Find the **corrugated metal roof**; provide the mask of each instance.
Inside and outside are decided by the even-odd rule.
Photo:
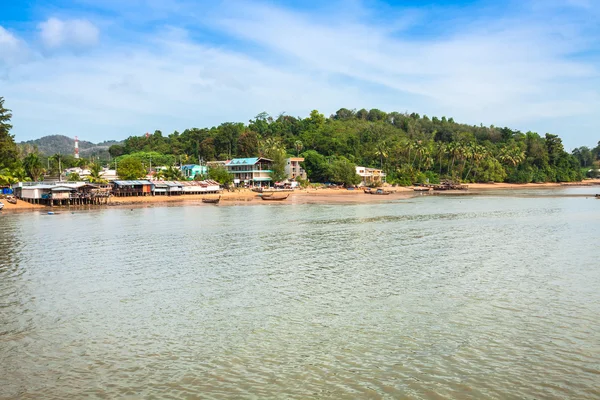
[[[112,182],[119,186],[128,185],[149,185],[153,184],[149,181],[147,180],[116,180]]]
[[[259,159],[258,157],[255,157],[251,158],[236,158],[229,161],[226,165],[230,166],[239,165],[253,165],[257,163]]]

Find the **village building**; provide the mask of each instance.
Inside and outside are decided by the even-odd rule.
[[[271,179],[272,165],[272,160],[261,157],[256,157],[252,158],[238,158],[230,160],[225,164],[225,168],[233,175],[235,186],[261,187],[267,187],[271,186],[272,178]]]
[[[145,180],[116,180],[112,182],[112,194],[116,196],[146,196],[152,194],[152,182]]]
[[[218,193],[221,191],[219,183],[215,181],[211,180],[206,180],[202,181],[189,181],[181,182],[183,194],[201,194]]]
[[[180,169],[184,177],[188,180],[193,180],[197,175],[202,176],[203,176],[207,175],[208,171],[208,167],[204,165],[192,164],[181,165]]]
[[[286,175],[289,180],[296,180],[296,178],[300,178],[306,181],[307,177],[306,173],[300,164],[305,160],[301,157],[293,157],[286,160],[285,171]]]
[[[101,178],[110,182],[118,179],[118,177],[117,173],[115,169],[103,168],[101,172],[100,173]]]
[[[174,195],[179,195],[183,193],[183,186],[182,182],[168,181],[152,181],[152,195],[167,195],[169,196]]]
[[[83,182],[64,182],[56,183],[52,182],[44,183],[19,182],[13,186],[13,190],[16,197],[28,202],[36,204],[44,204],[52,206],[57,205],[76,205],[99,204],[106,204],[110,195],[110,188]]]
[[[361,185],[369,186],[369,185],[381,183],[385,182],[386,174],[380,169],[363,167],[361,166],[356,166],[356,174],[360,176],[361,180]]]

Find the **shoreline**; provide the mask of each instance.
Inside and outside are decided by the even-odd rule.
[[[426,195],[469,195],[484,194],[492,190],[497,190],[509,192],[514,190],[533,189],[553,189],[575,187],[591,187],[598,186],[598,193],[600,193],[600,178],[573,183],[535,183],[521,184],[499,183],[481,183],[469,184],[469,190],[430,191],[425,193],[415,192],[412,187],[385,187],[384,190],[393,192],[389,195],[365,195],[361,189],[354,190],[340,189],[300,189],[290,193],[289,199],[279,202],[264,202],[257,193],[247,189],[242,189],[238,191],[221,193],[220,206],[268,204],[355,204],[378,203],[396,200],[403,200]],[[16,205],[3,201],[5,206],[1,212],[11,213],[13,212],[81,210],[130,207],[136,208],[162,206],[203,206],[210,207],[215,205],[201,202],[203,198],[215,198],[220,195],[211,194],[207,195],[150,196],[138,197],[112,197],[107,205],[96,205],[63,207],[32,204],[25,201],[19,200]]]

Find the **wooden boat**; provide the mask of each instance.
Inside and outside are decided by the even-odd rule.
[[[276,197],[270,196],[264,197],[266,196],[261,196],[261,199],[267,201],[281,201],[286,200],[289,196],[289,194],[284,197]]]
[[[7,202],[11,204],[17,204],[17,200],[16,197],[12,196],[8,196],[6,199]]]
[[[4,205],[1,201],[0,203],[0,209],[1,211],[4,207]]]
[[[595,197],[598,199],[600,199],[600,194],[596,194]]]
[[[428,192],[432,189],[430,187],[426,187],[420,186],[419,187],[415,187],[412,189],[416,192]]]
[[[214,199],[202,198],[202,202],[205,203],[214,204],[218,204],[220,200],[221,196],[220,196],[216,199]]]
[[[274,193],[272,192],[270,193],[262,193],[257,196],[261,197],[269,197],[273,196]]]

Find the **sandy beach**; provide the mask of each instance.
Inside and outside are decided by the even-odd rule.
[[[388,195],[370,195],[364,194],[362,189],[353,190],[339,189],[304,189],[283,193],[276,193],[275,196],[283,196],[289,194],[289,198],[281,202],[275,201],[271,202],[263,201],[257,193],[247,189],[243,189],[231,192],[225,191],[221,194],[199,195],[126,197],[111,197],[108,207],[143,207],[167,205],[180,206],[178,205],[215,206],[211,204],[202,203],[203,198],[216,198],[221,195],[220,205],[285,204],[336,204],[375,203],[409,198],[421,195],[420,193],[413,191],[413,187],[394,187],[388,186],[383,189],[392,193]],[[600,184],[600,178],[581,182],[571,183],[514,184],[506,183],[483,183],[469,184],[469,191],[454,191],[434,192],[438,194],[471,194],[484,193],[491,190],[504,190],[541,189],[586,186],[595,186]],[[4,206],[2,212],[35,211],[53,209],[49,206],[31,204],[25,201],[19,200],[15,205],[3,200]],[[86,206],[76,208],[95,208],[108,206]],[[600,185],[598,191],[600,194]]]

